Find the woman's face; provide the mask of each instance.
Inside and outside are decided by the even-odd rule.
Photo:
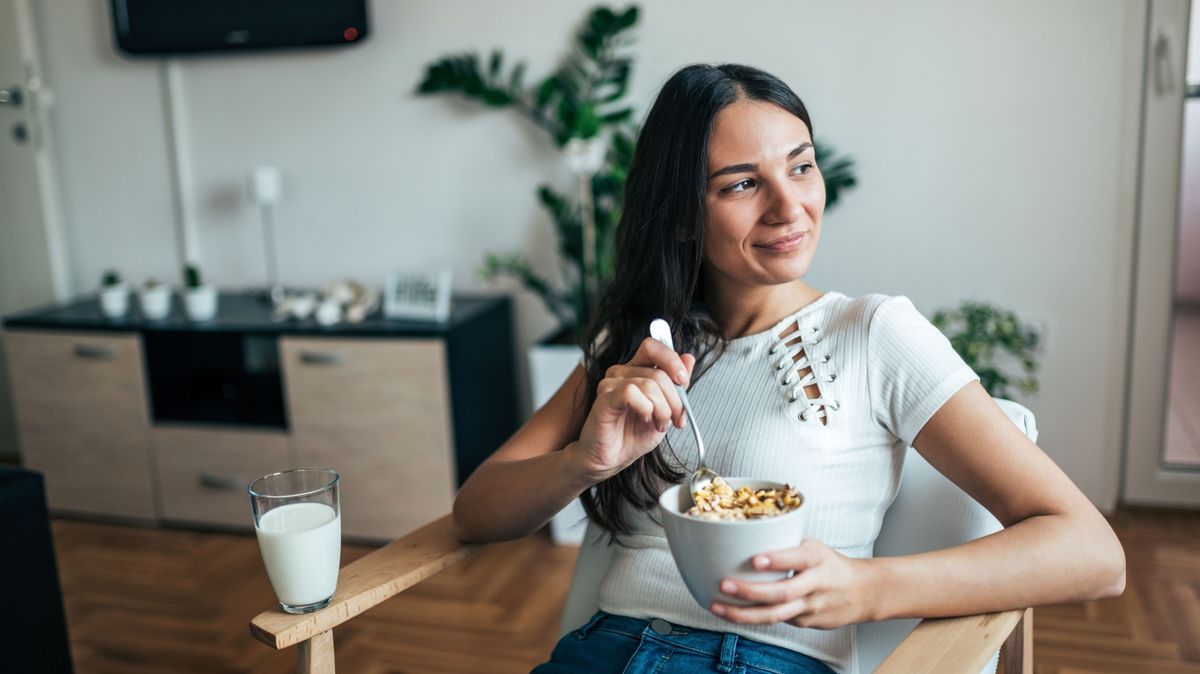
[[[817,247],[825,198],[824,183],[816,164],[810,131],[801,119],[770,103],[742,100],[725,107],[716,117],[709,141],[706,231],[704,249],[707,277],[722,285],[749,286],[777,285],[794,281],[806,275]]]

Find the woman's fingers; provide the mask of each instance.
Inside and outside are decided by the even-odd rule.
[[[686,386],[690,380],[690,371],[679,354],[658,341],[648,337],[643,340],[638,350],[627,365],[647,367],[655,367],[666,372],[675,384]]]
[[[748,624],[773,624],[787,621],[805,613],[809,609],[807,601],[803,598],[799,598],[782,603],[760,606],[741,607],[715,602],[709,607],[715,614],[733,622]]]
[[[626,365],[615,365],[607,371],[606,376],[618,379],[644,379],[657,382],[663,393],[671,412],[670,419],[677,427],[681,427],[684,413],[679,394],[675,384],[671,377],[664,371],[656,368]]]
[[[628,412],[634,417],[648,423],[653,418],[654,404],[634,381],[626,380],[606,380],[602,381],[598,391],[598,402],[603,401],[604,405],[618,415]]]

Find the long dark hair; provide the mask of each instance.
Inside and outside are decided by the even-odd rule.
[[[811,120],[800,98],[781,80],[752,66],[730,65],[692,65],[679,70],[664,84],[640,131],[625,186],[624,209],[615,233],[614,278],[600,299],[595,319],[583,336],[587,378],[586,410],[595,403],[597,386],[611,365],[627,362],[636,352],[653,318],[664,317],[673,327],[676,349],[697,356],[692,383],[720,356],[725,340],[706,307],[702,273],[709,137],[717,112],[740,99],[772,103],[802,119],[812,134]],[[679,482],[688,472],[665,441],[619,473],[581,495],[588,517],[615,537],[630,531],[623,507],[626,503],[642,511],[655,507],[661,484]]]

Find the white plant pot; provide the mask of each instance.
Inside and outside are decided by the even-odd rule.
[[[218,302],[218,294],[215,287],[208,285],[186,290],[185,303],[186,312],[190,320],[199,322],[212,320],[216,314]]]
[[[99,292],[99,300],[102,313],[107,317],[112,319],[124,317],[128,310],[129,289],[123,285],[103,287]]]
[[[528,355],[532,409],[536,410],[546,403],[561,386],[580,362],[582,351],[574,345],[547,345],[535,344],[529,348]],[[550,521],[551,538],[556,544],[571,545],[580,545],[583,540],[587,522],[581,500],[575,499]]]
[[[141,290],[139,296],[141,310],[145,319],[155,321],[165,319],[170,312],[171,304],[171,289],[164,285],[159,285],[152,288]]]

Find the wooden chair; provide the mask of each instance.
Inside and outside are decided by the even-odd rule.
[[[474,553],[480,546],[461,543],[455,536],[450,515],[446,516],[344,567],[340,572],[337,592],[328,607],[307,615],[290,615],[274,607],[251,620],[251,634],[278,650],[298,645],[300,674],[334,674],[333,628]],[[851,674],[873,671],[879,674],[1032,674],[1032,608],[964,617],[870,623],[857,626],[858,669]],[[947,547],[992,533],[1001,527],[994,517],[939,473],[910,447],[906,460],[901,488],[883,523],[875,551],[877,556],[894,556]],[[589,526],[573,577],[564,612],[563,633],[580,625],[596,610],[596,589],[612,554],[600,541],[599,530]],[[997,404],[1035,442],[1037,433],[1032,412],[1010,401],[997,400]]]

